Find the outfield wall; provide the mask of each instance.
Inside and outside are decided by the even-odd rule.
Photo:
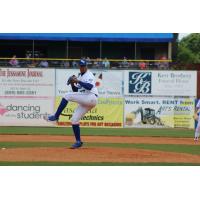
[[[194,128],[194,121],[192,117],[194,112],[195,99],[197,95],[197,71],[149,71],[127,70],[91,70],[94,74],[96,78],[97,86],[99,93],[99,98],[98,105],[81,120],[81,126],[98,127],[114,127],[118,128],[125,127],[150,128],[173,128],[177,127],[184,128]],[[79,70],[75,69],[60,69],[4,68],[0,68],[0,126],[54,126],[50,123],[47,123],[43,118],[55,111],[63,95],[67,92],[71,92],[71,87],[66,85],[68,77],[73,74],[78,76]],[[70,119],[76,106],[76,103],[70,103],[62,114],[58,126],[70,126]]]

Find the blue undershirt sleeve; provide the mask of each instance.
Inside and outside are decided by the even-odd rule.
[[[79,81],[78,83],[84,88],[88,90],[90,90],[94,87],[93,86],[92,84]]]

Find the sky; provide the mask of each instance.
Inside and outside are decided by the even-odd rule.
[[[179,33],[179,40],[181,40],[181,39],[191,33]]]

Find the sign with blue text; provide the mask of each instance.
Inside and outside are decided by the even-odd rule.
[[[125,71],[124,74],[124,95],[141,95],[162,96],[187,96],[196,97],[197,93],[197,72],[195,71],[147,71],[138,70],[136,71]]]

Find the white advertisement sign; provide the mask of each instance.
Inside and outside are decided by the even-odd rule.
[[[69,85],[67,85],[67,80],[68,80],[70,76],[74,75],[78,76],[78,75],[80,72],[80,70],[76,69],[56,69],[56,96],[60,96],[62,97],[68,92],[72,92],[71,86]]]
[[[101,97],[122,97],[123,95],[123,71],[115,71],[109,70],[111,71],[96,71],[96,73],[95,75],[97,79],[95,80],[98,82],[96,82],[100,98]]]
[[[0,98],[8,97],[25,98],[47,98],[55,96],[55,69],[48,69],[16,68],[0,68],[0,88],[1,86],[0,94]]]
[[[183,128],[194,128],[194,121],[193,117],[194,111],[194,99],[192,98],[155,98],[147,97],[139,98],[128,97],[125,98],[124,117],[124,123],[125,127],[129,127],[150,128],[172,128],[176,127]]]
[[[124,94],[127,95],[144,95],[165,96],[191,96],[195,97],[196,96],[197,88],[197,75],[196,71],[125,71],[124,78]]]
[[[99,97],[122,97],[123,95],[122,91],[123,75],[123,71],[118,71],[94,70],[90,70],[94,75],[96,78],[96,86],[98,90],[99,94]],[[64,96],[66,92],[72,92],[71,86],[67,86],[67,81],[70,76],[74,75],[78,76],[79,72],[80,73],[79,69],[57,69],[56,72],[56,96]]]
[[[25,99],[19,98],[15,99],[13,98],[9,99],[0,99],[0,126],[52,126],[54,125],[50,123],[43,119],[46,117],[46,116],[53,113],[54,103],[54,98],[52,99]]]

